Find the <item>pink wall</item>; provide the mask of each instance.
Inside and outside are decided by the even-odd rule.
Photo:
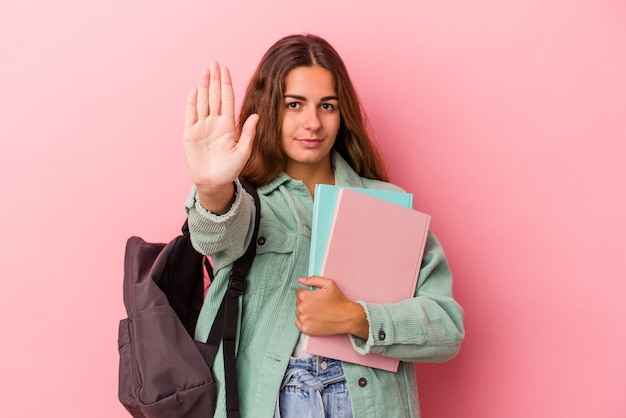
[[[366,7],[362,1],[298,3],[280,1],[200,2],[94,0],[45,2],[4,0],[0,15],[1,229],[0,258],[4,286],[0,293],[1,349],[0,415],[14,417],[127,417],[117,400],[117,321],[124,316],[121,292],[123,246],[127,237],[136,234],[152,240],[167,240],[176,233],[184,217],[182,205],[189,186],[180,144],[184,100],[201,69],[212,57],[230,65],[239,94],[264,50],[279,37],[292,32],[313,32],[328,38],[344,56],[363,99],[395,181],[416,194],[419,209],[433,214],[433,228],[444,243],[456,276],[456,295],[467,311],[467,337],[460,355],[449,363],[418,366],[424,418],[581,417],[626,417],[626,329],[625,325],[626,252],[626,6],[618,0],[401,1],[390,0]]]

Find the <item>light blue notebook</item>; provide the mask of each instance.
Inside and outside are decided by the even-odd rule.
[[[315,195],[313,213],[311,237],[311,244],[308,275],[313,276],[319,275],[322,265],[328,238],[332,225],[338,193],[341,188],[349,188],[372,196],[377,197],[402,206],[413,208],[413,194],[401,192],[348,187],[322,184],[317,184],[315,190]]]

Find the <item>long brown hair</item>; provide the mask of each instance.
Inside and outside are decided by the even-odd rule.
[[[263,56],[248,86],[242,105],[239,117],[239,131],[249,115],[256,113],[260,116],[250,158],[240,175],[257,186],[268,183],[276,177],[285,169],[286,157],[280,145],[283,109],[285,80],[289,72],[297,67],[318,65],[330,71],[335,81],[341,119],[340,126],[333,149],[337,151],[361,177],[387,181],[387,175],[383,162],[372,142],[365,127],[363,111],[357,95],[341,57],[327,41],[315,35],[306,34],[287,36],[276,42]]]

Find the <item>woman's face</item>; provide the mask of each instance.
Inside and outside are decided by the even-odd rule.
[[[281,145],[287,157],[287,165],[285,170],[287,173],[305,170],[307,172],[314,168],[328,169],[330,161],[330,152],[336,139],[340,124],[340,115],[334,78],[329,71],[319,66],[310,67],[296,67],[286,75],[283,103],[284,107],[281,134]]]

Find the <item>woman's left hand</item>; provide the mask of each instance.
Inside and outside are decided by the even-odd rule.
[[[340,334],[351,334],[363,339],[367,339],[369,334],[369,326],[364,309],[361,305],[348,299],[332,279],[316,276],[301,278],[300,283],[305,286],[316,288],[312,290],[300,288],[296,292],[296,325],[299,330],[308,335],[315,336],[324,336]]]

